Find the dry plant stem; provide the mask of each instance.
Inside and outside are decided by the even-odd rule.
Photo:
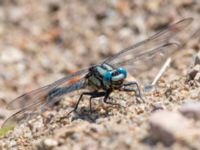
[[[153,86],[155,86],[157,82],[163,74],[167,68],[169,66],[171,62],[171,58],[169,57],[165,62],[164,64],[161,68],[159,72],[151,84]]]

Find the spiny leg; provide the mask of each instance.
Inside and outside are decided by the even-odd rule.
[[[140,89],[137,82],[127,82],[129,83],[126,83],[123,85],[123,89],[121,90],[128,92],[135,92],[136,93],[135,97],[136,96],[137,101],[140,101],[137,99],[138,97],[143,101],[145,100],[142,98]],[[131,85],[136,85],[137,89],[130,88]]]
[[[95,98],[101,97],[105,96],[106,92],[93,92],[95,93],[91,93],[91,96],[89,102],[90,112],[92,112],[92,99]]]
[[[90,99],[89,104],[90,102],[90,112],[92,110],[91,106],[91,102],[92,98],[102,97],[105,96],[105,92],[85,92],[81,94],[73,110],[68,113],[68,115],[73,112],[77,110],[79,104],[82,99],[82,98],[84,95],[88,95],[91,96]]]
[[[105,94],[104,100],[103,98],[104,103],[112,105],[116,105],[120,107],[125,107],[123,106],[118,103],[114,103],[107,101],[108,98],[112,91],[110,90],[108,90]]]
[[[79,98],[73,110],[70,111],[67,115],[67,116],[73,112],[77,110],[79,104],[83,96],[84,95],[88,95],[86,93],[82,93]]]
[[[124,84],[124,89],[122,90],[132,91],[136,92],[136,96],[139,97],[141,97],[141,92],[139,86],[137,82],[129,82]],[[138,90],[128,88],[125,88],[132,85],[136,85],[137,89]]]

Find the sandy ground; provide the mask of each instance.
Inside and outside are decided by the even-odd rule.
[[[147,1],[143,0],[113,0],[109,1],[77,0],[72,1],[50,0],[37,1],[15,0],[7,0],[0,2],[0,104],[0,124],[15,111],[5,109],[6,104],[18,96],[24,93],[50,83],[60,78],[80,69],[96,63],[116,52],[146,38],[171,23],[187,17],[193,17],[194,21],[181,37],[182,46],[173,57],[171,65],[158,82],[156,86],[156,91],[145,93],[143,91],[143,101],[138,102],[132,93],[120,92],[116,92],[111,95],[112,99],[126,107],[117,107],[104,104],[101,99],[93,101],[93,112],[90,113],[88,105],[88,97],[85,97],[76,113],[72,113],[69,117],[64,117],[74,106],[81,92],[81,91],[71,96],[66,96],[52,107],[30,120],[21,123],[8,133],[2,133],[0,140],[0,149],[51,149],[55,150],[74,149],[157,149],[199,149],[200,145],[200,105],[199,101],[200,93],[200,56],[198,56],[200,38],[200,34],[196,34],[192,37],[189,37],[199,29],[200,9],[200,4],[198,0],[168,0],[164,1],[160,0],[151,0]],[[148,72],[138,72],[134,77],[137,79],[144,79],[150,76],[155,77],[156,73]],[[156,66],[159,70],[160,65]],[[141,86],[145,84],[140,82]]]

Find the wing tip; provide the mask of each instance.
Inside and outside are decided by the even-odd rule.
[[[194,21],[194,18],[192,17],[187,17],[189,18],[185,18],[180,21],[181,22],[185,21],[185,23],[186,21],[188,25]]]
[[[186,27],[192,23],[194,19],[193,17],[187,17],[189,18],[184,18],[180,20],[176,23],[174,24],[180,24],[181,25],[182,23],[183,28]],[[173,27],[173,24],[172,25]]]

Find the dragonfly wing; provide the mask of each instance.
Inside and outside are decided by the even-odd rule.
[[[136,56],[141,55],[145,53],[150,53],[148,52],[152,50],[159,46],[161,46],[166,43],[169,43],[171,39],[172,39],[179,35],[177,34],[179,33],[193,21],[193,19],[191,18],[186,18],[174,24],[173,24],[150,37],[145,40],[144,40],[129,47],[112,56],[107,58],[104,62],[105,63],[113,64],[125,61],[128,59],[134,59],[136,54]]]
[[[81,88],[84,86],[84,79],[82,79],[70,84],[65,86],[61,88],[54,88],[52,92],[51,90],[49,94],[48,92],[49,97],[45,98],[47,99],[42,101],[37,101],[29,105],[28,105],[15,113],[9,117],[9,118],[5,120],[2,126],[3,127],[8,125],[12,125],[17,124],[21,121],[23,120],[24,121],[29,119],[39,114],[39,112],[40,112],[44,111],[46,107],[50,106],[54,103],[60,100],[58,97],[64,94],[66,94],[72,92]],[[36,111],[37,110],[39,111]]]
[[[72,84],[77,80],[78,80],[88,72],[88,69],[84,69],[79,71],[69,75],[69,76],[64,77],[59,80],[56,81],[51,84],[45,86],[32,91],[24,94],[18,97],[9,103],[8,102],[7,108],[10,109],[16,109],[25,108],[31,105],[39,103],[41,101],[46,101],[48,96],[54,92],[56,92],[54,91],[60,88],[67,87],[68,87]]]
[[[128,69],[130,73],[134,76],[138,76],[138,72],[140,75],[144,72],[153,69],[154,67],[158,67],[163,64],[167,57],[168,57],[180,47],[181,46],[176,43],[167,43],[160,46],[155,47],[157,48],[152,49],[147,52],[140,54],[134,56],[136,57],[128,59],[127,59],[118,63],[112,64],[113,66],[118,67],[124,67]],[[152,73],[151,75],[153,75]]]
[[[22,120],[26,121],[24,120],[29,119],[29,117],[33,116],[33,113],[32,112],[38,107],[39,107],[43,105],[43,103],[46,103],[43,101],[38,101],[38,102],[26,107],[26,108],[20,110],[10,116],[8,116],[10,117],[6,119],[1,126],[1,128],[5,127],[9,125],[14,125],[18,123]]]
[[[145,65],[149,65],[150,64],[153,63],[152,60],[153,58],[156,62],[158,59],[158,57],[159,56],[161,57],[159,58],[164,58],[164,59],[168,57],[176,51],[176,49],[178,49],[181,45],[178,44],[180,43],[167,43],[165,44],[164,44],[160,46],[158,46],[152,49],[147,52],[135,55],[133,56],[135,57],[128,58],[124,60],[117,63],[111,64],[117,67],[124,66],[134,65],[132,66],[134,67],[138,67],[136,66],[140,67],[139,63],[144,64],[142,63],[143,61]],[[147,64],[146,64],[148,60],[149,62],[150,60],[149,64]],[[156,59],[155,58],[157,58],[157,59]],[[136,64],[138,65],[135,65]]]

